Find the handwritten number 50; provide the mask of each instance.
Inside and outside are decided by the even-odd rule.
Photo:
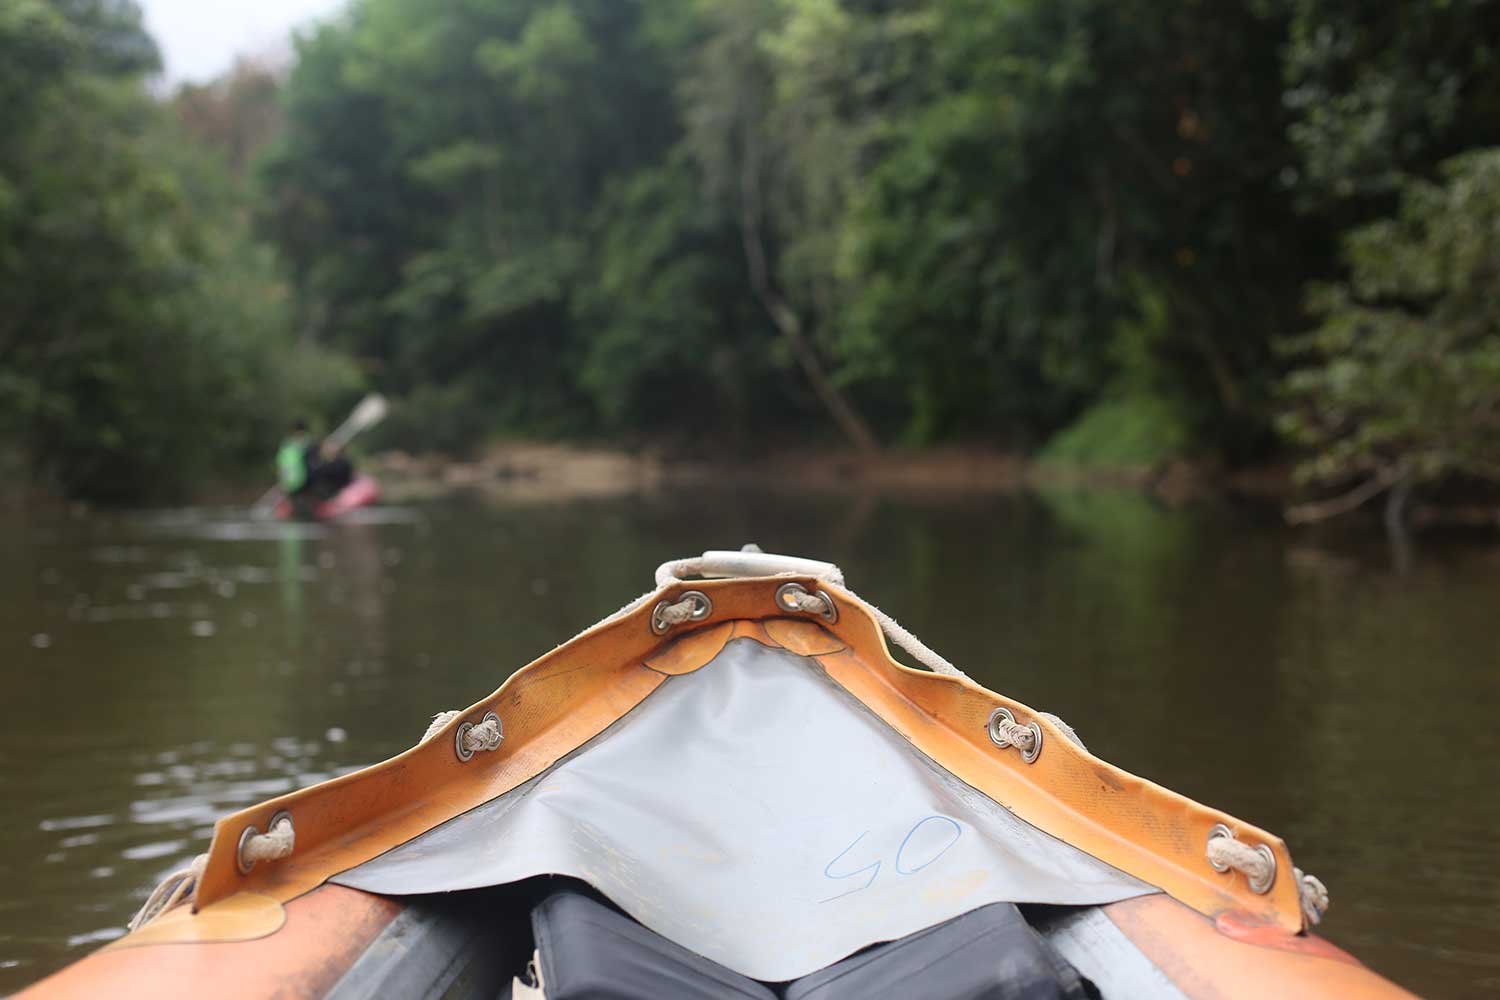
[[[962,837],[962,829],[956,821],[944,815],[930,815],[919,821],[907,832],[897,849],[894,860],[896,873],[903,876],[915,874],[935,862]],[[851,871],[836,873],[833,868],[868,835],[866,831],[858,836],[826,865],[823,873],[826,878],[837,880],[849,879],[868,874],[862,884],[819,902],[828,902],[869,888],[878,876],[882,866],[881,859]],[[935,846],[933,838],[941,840],[940,846]],[[919,831],[927,831],[919,837]]]

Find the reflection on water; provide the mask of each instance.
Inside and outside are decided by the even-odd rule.
[[[899,499],[708,493],[543,506],[370,511],[360,522],[328,526],[266,524],[211,510],[12,522],[0,534],[0,641],[7,673],[0,723],[0,884],[0,993],[25,983],[113,937],[156,880],[203,849],[221,813],[399,752],[418,739],[434,711],[473,703],[513,670],[644,590],[663,559],[746,542],[840,562],[853,585],[982,682],[1069,720],[1099,755],[1280,833],[1334,892],[1326,933],[1402,983],[1439,996],[1500,990],[1500,879],[1492,856],[1500,799],[1493,791],[1500,741],[1491,719],[1500,687],[1494,632],[1500,548],[1427,546],[1404,575],[1393,572],[1384,548],[1295,534],[1228,510],[1166,511],[1134,495]]]

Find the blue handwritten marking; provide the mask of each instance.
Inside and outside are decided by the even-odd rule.
[[[881,862],[877,860],[872,864],[844,874],[834,874],[831,870],[835,864],[853,849],[869,831],[865,831],[860,835],[826,865],[823,873],[826,878],[840,880],[854,877],[865,872],[870,872],[870,877],[864,884],[840,894],[818,901],[824,903],[867,889],[873,882],[879,873]]]
[[[956,821],[944,815],[931,815],[921,820],[907,833],[896,853],[896,870],[898,874],[905,875],[915,874],[936,861],[962,837],[962,828]],[[952,838],[924,862],[910,869],[904,867],[902,861],[904,851],[913,837],[925,825],[933,821],[949,824],[952,828]]]
[[[897,873],[901,875],[912,875],[931,865],[944,855],[962,837],[962,826],[950,817],[938,814],[925,817],[914,825],[903,838],[896,852],[895,863]],[[908,868],[903,865],[904,853],[911,841],[923,827],[932,822],[947,823],[952,829],[952,837],[926,859],[914,867]],[[859,844],[869,831],[864,831],[826,865],[823,872],[825,878],[836,880],[853,878],[868,872],[869,876],[865,883],[840,894],[818,901],[825,903],[869,888],[878,876],[883,862],[877,860],[868,865],[843,874],[835,874],[832,870],[834,866]]]

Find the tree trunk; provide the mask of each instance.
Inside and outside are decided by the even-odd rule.
[[[1398,573],[1404,574],[1410,569],[1412,558],[1412,548],[1407,526],[1406,511],[1413,484],[1409,475],[1403,475],[1392,487],[1387,495],[1383,518],[1388,540],[1391,546],[1394,567]]]
[[[1406,511],[1413,484],[1409,476],[1404,476],[1394,483],[1387,495],[1383,518],[1386,530],[1393,538],[1406,533]]]
[[[746,127],[740,174],[741,235],[752,289],[786,342],[812,388],[827,411],[853,446],[864,455],[874,455],[881,449],[877,439],[859,412],[827,374],[814,346],[807,337],[798,314],[780,293],[771,278],[761,228],[762,211],[759,178],[758,150],[753,127]]]

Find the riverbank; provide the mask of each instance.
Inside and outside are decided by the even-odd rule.
[[[820,494],[878,493],[887,495],[1012,493],[1047,490],[1136,492],[1171,507],[1203,502],[1229,502],[1257,509],[1275,519],[1308,496],[1295,481],[1289,459],[1230,469],[1213,462],[1178,460],[1149,465],[1069,465],[976,445],[910,450],[893,449],[871,456],[836,448],[781,449],[738,461],[652,449],[635,450],[524,441],[495,442],[471,459],[390,451],[367,457],[362,466],[380,480],[391,502],[413,502],[466,493],[517,502],[545,502],[622,496],[694,488],[780,488]],[[1500,529],[1500,501],[1459,492],[1432,496],[1410,504],[1408,522],[1417,528]],[[1373,503],[1341,520],[1379,522],[1382,505]]]
[[[1309,499],[1294,479],[1290,459],[1229,469],[1210,461],[1175,460],[1147,465],[1072,465],[981,445],[950,445],[919,450],[891,449],[869,457],[840,447],[801,447],[769,450],[757,456],[737,459],[674,450],[513,440],[493,442],[472,457],[460,458],[436,452],[417,455],[392,450],[361,456],[358,465],[380,481],[386,502],[401,504],[471,495],[506,503],[545,503],[594,498],[602,499],[710,487],[717,489],[780,489],[824,495],[1002,495],[1032,491],[1133,492],[1171,508],[1197,503],[1233,503],[1278,521],[1292,505]],[[1500,499],[1459,490],[1423,496],[1408,507],[1408,522],[1412,527],[1491,531],[1500,528]],[[186,500],[197,505],[228,506],[247,504],[269,484],[268,472],[248,471],[202,483]],[[66,507],[83,513],[93,505],[67,499],[18,473],[0,487],[0,507],[17,510]],[[1379,525],[1382,505],[1376,501],[1338,521]]]
[[[436,454],[381,453],[367,458],[363,466],[380,480],[394,500],[416,500],[463,492],[500,495],[518,499],[561,499],[611,496],[704,486],[728,487],[773,485],[822,493],[869,491],[885,493],[1007,493],[1044,488],[1127,489],[1151,495],[1170,504],[1229,497],[1278,506],[1293,497],[1293,486],[1288,466],[1265,466],[1227,473],[1204,464],[1178,461],[1155,466],[1080,467],[1040,462],[1012,452],[975,446],[886,451],[872,457],[841,449],[784,450],[742,460],[722,460],[650,450],[635,451],[528,442],[500,442],[467,461]]]

